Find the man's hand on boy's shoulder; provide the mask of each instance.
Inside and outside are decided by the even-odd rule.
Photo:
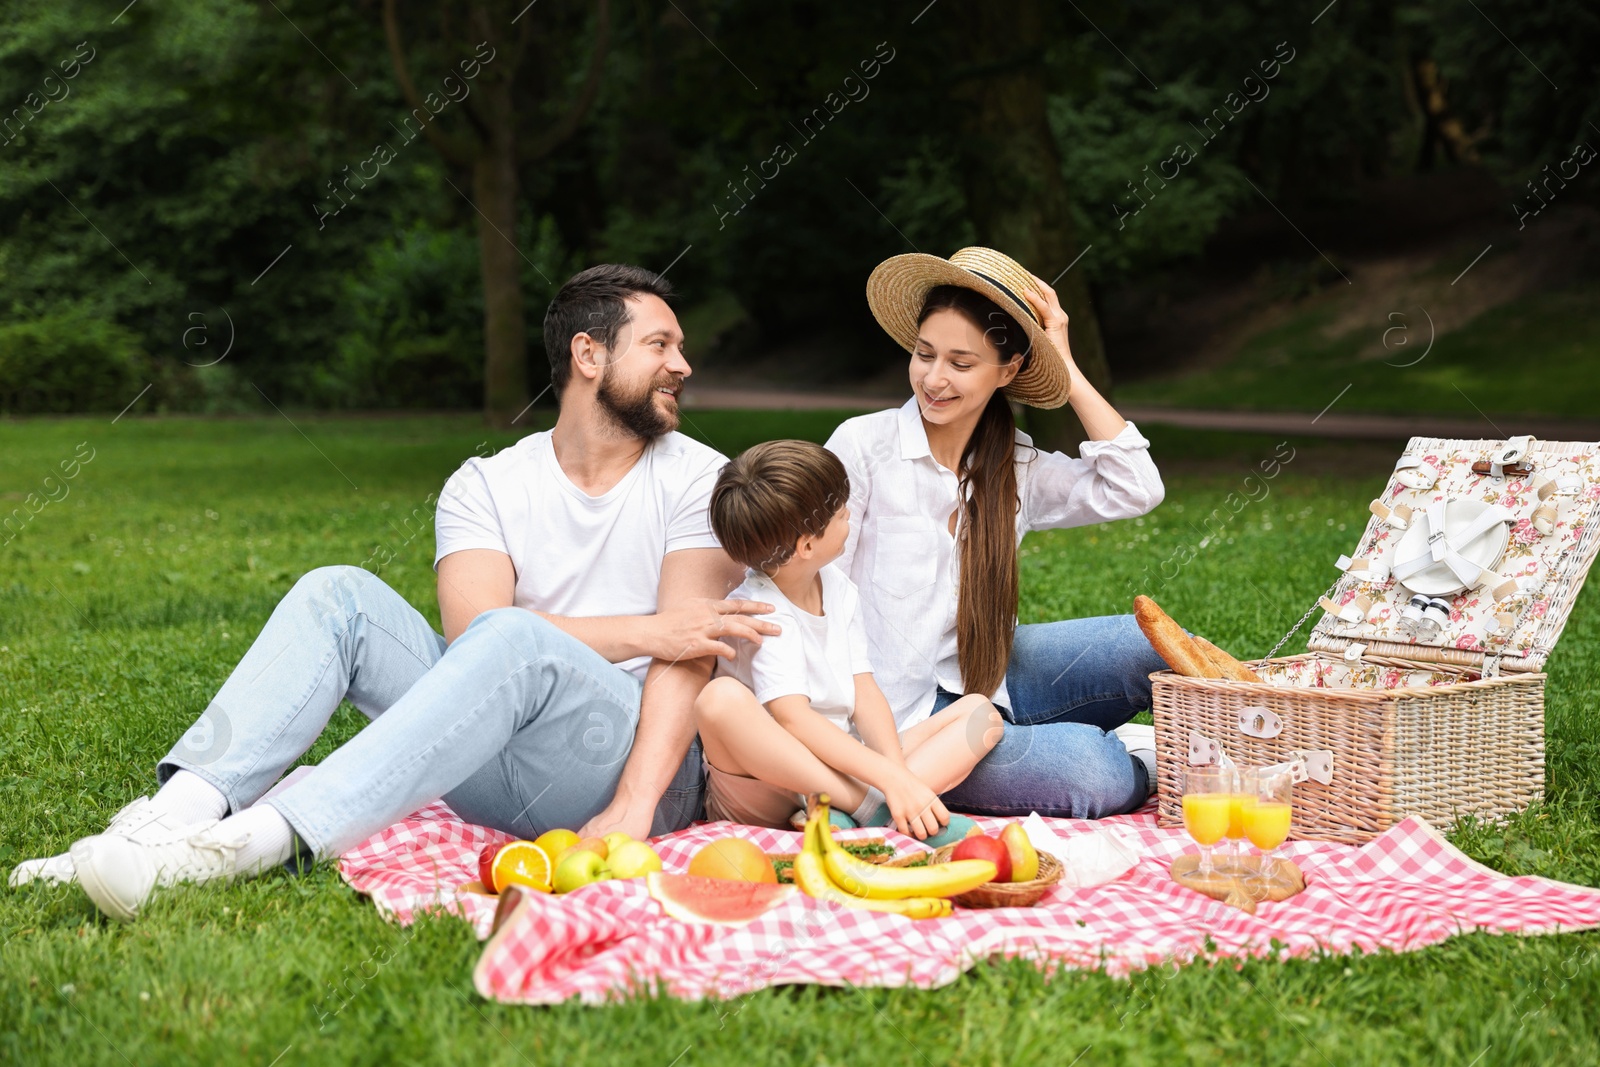
[[[780,625],[753,616],[771,614],[776,608],[770,603],[739,599],[691,598],[683,603],[648,617],[645,650],[655,659],[671,661],[716,655],[731,660],[737,655],[736,639],[746,639],[759,646],[764,636],[774,636],[782,633]]]

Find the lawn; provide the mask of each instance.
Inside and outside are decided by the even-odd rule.
[[[1368,315],[1355,327],[1339,328],[1351,318],[1344,307],[1357,298],[1338,286],[1326,296],[1306,301],[1273,327],[1250,336],[1223,365],[1169,377],[1130,383],[1118,389],[1123,402],[1191,408],[1318,412],[1338,396],[1338,412],[1425,413],[1465,416],[1539,414],[1592,419],[1600,408],[1600,291],[1593,282],[1529,294],[1492,309],[1430,343],[1430,326],[1421,307],[1411,303],[1391,317]]]
[[[442,917],[395,929],[324,864],[302,879],[279,873],[231,887],[167,891],[135,926],[110,926],[76,889],[0,890],[0,1062],[93,1064],[394,1062],[456,1064],[844,1064],[1594,1063],[1600,1060],[1600,934],[1520,939],[1473,935],[1415,954],[1185,967],[1118,980],[1072,972],[1046,980],[1025,963],[983,965],[943,991],[780,989],[721,1004],[644,999],[605,1009],[507,1007],[481,1001],[469,982],[479,945],[460,921]],[[0,869],[99,830],[120,805],[151,788],[154,762],[200,711],[296,576],[317,565],[392,556],[382,575],[434,619],[429,497],[464,456],[510,442],[464,417],[342,418],[0,421],[0,496],[8,513],[76,451],[81,468],[0,552]],[[1327,586],[1334,557],[1351,546],[1400,444],[1337,446],[1300,441],[1267,497],[1246,507],[1159,595],[1176,618],[1239,653],[1263,653]],[[1145,519],[1030,537],[1023,563],[1023,621],[1121,611],[1169,556],[1278,443],[1268,438],[1156,431],[1152,439],[1168,480],[1167,502]],[[1459,827],[1453,838],[1473,856],[1501,870],[1600,885],[1599,749],[1591,712],[1600,697],[1600,614],[1593,592],[1580,602],[1550,670],[1548,802],[1501,828]],[[767,436],[825,437],[838,415],[695,413],[686,427],[731,453]],[[365,721],[347,705],[307,760],[318,760]]]

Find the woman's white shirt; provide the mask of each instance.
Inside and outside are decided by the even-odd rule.
[[[948,522],[958,503],[958,476],[933,459],[917,402],[911,398],[902,407],[845,420],[825,445],[843,461],[850,478],[851,530],[838,566],[851,577],[859,593],[875,676],[894,713],[898,730],[903,731],[930,715],[936,687],[963,694],[957,654],[956,616],[961,561]],[[1076,526],[1143,515],[1162,502],[1165,487],[1148,452],[1149,443],[1130,422],[1113,440],[1083,442],[1080,458],[1034,449],[1029,435],[1017,430],[1018,543],[1028,531]],[[999,705],[1010,706],[1004,680],[991,698]]]

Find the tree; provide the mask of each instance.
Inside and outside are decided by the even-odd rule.
[[[393,167],[376,195],[320,230],[312,205],[329,198],[329,178],[370,151],[371,131],[382,128],[400,102],[386,82],[388,61],[369,15],[339,5],[253,4],[222,0],[176,5],[136,4],[123,13],[79,0],[9,7],[0,52],[0,94],[8,124],[0,138],[0,321],[74,323],[85,336],[110,337],[102,325],[112,323],[137,337],[136,383],[126,396],[102,396],[94,405],[116,411],[141,395],[131,413],[204,408],[268,410],[263,394],[280,404],[299,402],[298,383],[348,324],[341,283],[389,228],[389,213],[412,218],[439,199],[428,183]],[[308,38],[337,60],[337,67],[319,58]],[[41,383],[55,376],[46,366],[37,370]]]
[[[1038,0],[1025,0],[1011,8],[988,4],[966,5],[946,14],[954,54],[968,56],[971,63],[953,94],[962,105],[960,148],[968,211],[979,243],[1004,250],[1054,285],[1069,316],[1072,355],[1087,379],[1103,393],[1110,394],[1110,372],[1086,272],[1067,269],[1082,253],[1057,146],[1048,121],[1042,65],[1045,30]],[[1070,406],[1052,411],[1028,409],[1028,424],[1041,445],[1056,450],[1071,449],[1084,438],[1082,428]]]
[[[526,333],[520,263],[523,256],[515,243],[520,192],[519,170],[547,157],[579,128],[598,94],[610,33],[610,0],[599,0],[595,7],[593,39],[583,81],[562,115],[534,136],[521,136],[538,108],[517,94],[519,74],[531,67],[541,84],[529,87],[538,95],[549,95],[569,43],[563,34],[541,30],[533,47],[535,18],[526,8],[513,18],[508,6],[479,2],[440,11],[438,43],[449,54],[472,56],[481,63],[474,90],[462,100],[468,129],[448,131],[430,120],[444,108],[438,93],[421,94],[412,76],[396,0],[383,0],[384,33],[399,87],[429,140],[449,164],[470,170],[473,205],[477,211],[485,322],[485,416],[492,426],[507,427],[528,405]],[[458,36],[458,27],[467,27],[470,42]]]

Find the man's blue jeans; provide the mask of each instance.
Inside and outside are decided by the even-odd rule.
[[[1038,814],[1057,817],[1095,818],[1137,810],[1146,800],[1149,789],[1147,770],[1110,731],[1151,705],[1150,673],[1167,668],[1129,614],[1017,626],[1006,681],[1012,707],[1000,709],[1007,722],[1004,737],[964,781],[941,797],[952,811],[997,816]],[[939,711],[959,696],[939,689],[933,710]]]
[[[223,793],[234,812],[254,803],[315,742],[343,698],[373,720],[309,774],[269,800],[317,858],[334,857],[441,795],[463,819],[530,839],[553,827],[578,828],[612,800],[639,721],[641,682],[556,626],[520,607],[480,613],[449,648],[421,614],[382,581],[359,567],[318,568],[304,576],[280,602],[261,633],[201,717],[157,766],[161,783],[182,767],[201,776]],[[657,808],[652,835],[678,830],[701,816],[703,790],[700,748],[694,743]]]

